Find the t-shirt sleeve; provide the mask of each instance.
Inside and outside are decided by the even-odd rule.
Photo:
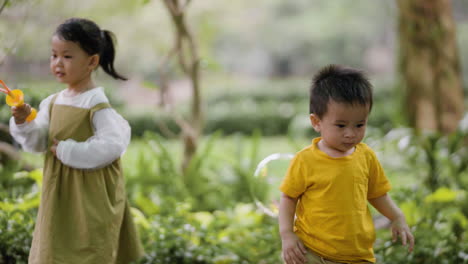
[[[296,155],[291,161],[285,177],[282,182],[279,189],[285,194],[293,198],[297,198],[304,193],[307,187],[305,182],[306,176],[305,165],[299,155]]]
[[[368,190],[367,199],[371,199],[379,197],[385,194],[391,190],[391,185],[381,165],[374,152],[371,150],[370,164],[370,168],[369,185]]]

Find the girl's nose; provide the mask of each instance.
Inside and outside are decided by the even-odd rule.
[[[52,62],[53,64],[57,66],[61,66],[63,63],[62,59],[58,57],[56,58],[54,58]]]

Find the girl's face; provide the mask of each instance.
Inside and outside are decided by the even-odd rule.
[[[366,127],[369,111],[369,105],[364,106],[359,104],[353,105],[335,102],[331,100],[328,104],[326,113],[320,118],[312,113],[311,118],[312,124],[315,130],[321,134],[322,139],[319,145],[319,149],[322,145],[324,151],[328,154],[332,153],[335,156],[343,156],[351,154],[353,152],[356,145],[361,142],[365,134]]]
[[[99,60],[98,55],[89,55],[76,43],[64,40],[55,35],[52,38],[52,48],[50,60],[50,68],[52,73],[59,82],[67,84],[71,88],[79,87],[87,84],[90,80],[92,71],[97,67]]]

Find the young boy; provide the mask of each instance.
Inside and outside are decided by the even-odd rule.
[[[282,257],[286,264],[318,263],[322,264],[337,263],[375,263],[373,244],[375,240],[375,232],[370,212],[367,204],[368,200],[378,211],[391,220],[393,240],[400,236],[404,245],[409,244],[409,251],[413,250],[414,240],[403,214],[387,194],[391,187],[375,154],[367,145],[361,142],[365,134],[368,116],[372,106],[372,86],[360,71],[340,66],[331,65],[322,69],[314,78],[310,95],[310,118],[313,128],[322,135],[313,140],[311,145],[297,153],[291,163],[285,178],[280,187],[282,192],[279,211],[279,224],[282,241]]]

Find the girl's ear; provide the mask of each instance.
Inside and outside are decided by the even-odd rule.
[[[88,66],[91,71],[95,70],[99,65],[100,58],[101,57],[97,54],[90,56],[89,64]]]
[[[320,118],[316,115],[314,114],[310,114],[310,119],[312,126],[313,127],[315,131],[319,133],[320,131]]]

